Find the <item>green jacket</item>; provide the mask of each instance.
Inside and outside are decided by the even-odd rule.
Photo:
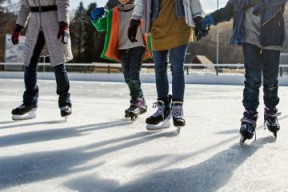
[[[105,41],[104,46],[104,48],[101,54],[101,58],[111,60],[116,62],[120,62],[120,59],[118,45],[118,41],[119,21],[119,11],[117,7],[116,7],[111,10],[106,11],[105,17],[101,18],[97,20],[92,20],[92,24],[96,29],[97,31],[102,32],[106,31]],[[143,36],[146,50],[143,55],[143,60],[146,60],[152,58],[152,56],[150,36],[144,35]]]

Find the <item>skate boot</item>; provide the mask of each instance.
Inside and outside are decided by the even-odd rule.
[[[267,127],[269,131],[273,133],[274,137],[277,138],[277,133],[280,129],[280,126],[278,120],[278,116],[282,115],[281,114],[275,106],[273,109],[265,108],[264,111],[264,125],[266,129]]]
[[[240,140],[240,144],[242,144],[244,143],[246,139],[252,139],[255,132],[255,140],[256,140],[256,135],[255,131],[257,119],[258,119],[258,113],[256,112],[246,110],[243,114],[243,118],[241,120],[241,125],[240,132],[241,136]]]
[[[67,105],[60,108],[60,110],[61,117],[62,117],[66,118],[64,119],[67,120],[68,116],[72,114],[72,108],[69,106]]]
[[[136,120],[140,114],[142,114],[146,112],[147,110],[147,106],[144,98],[142,97],[143,98],[138,98],[134,100],[133,99],[130,107],[128,110],[128,114],[132,121]]]
[[[33,106],[30,106],[23,104],[18,107],[12,110],[12,119],[15,120],[24,120],[36,118],[36,108],[31,107]]]
[[[157,106],[157,111],[151,116],[146,119],[146,121],[147,127],[146,125],[147,130],[154,131],[160,130],[165,128],[169,128],[170,126],[170,121],[169,123],[170,118],[171,106],[170,102],[171,100],[169,97],[168,102],[165,103],[163,100],[159,100],[153,104],[153,108],[156,108]]]
[[[183,102],[181,101],[174,101],[172,104],[172,111],[173,123],[176,128],[177,126],[177,132],[180,133],[181,127],[185,126],[186,123],[183,115]]]

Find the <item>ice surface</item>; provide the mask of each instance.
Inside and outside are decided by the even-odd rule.
[[[152,104],[156,98],[156,89],[155,84],[143,84],[143,89],[148,105],[148,112],[140,117],[135,123],[124,117],[124,111],[129,105],[128,89],[124,83],[85,82],[71,81],[71,91],[73,106],[73,114],[65,124],[57,105],[57,99],[55,81],[39,81],[40,93],[37,119],[17,122],[11,121],[11,109],[21,104],[24,87],[23,80],[0,79],[0,191],[44,191],[117,192],[133,191],[138,192],[210,192],[214,191],[253,192],[288,191],[288,183],[286,179],[288,175],[288,146],[287,142],[288,134],[287,126],[288,122],[287,108],[288,104],[288,87],[280,87],[279,92],[281,100],[278,110],[282,112],[280,119],[281,128],[276,142],[269,131],[263,129],[263,103],[261,94],[256,142],[248,141],[243,146],[239,145],[239,134],[240,120],[243,111],[242,102],[242,86],[209,85],[196,85],[190,84],[186,86],[184,110],[187,124],[178,136],[174,127],[158,133],[152,133],[145,130],[145,118],[153,113]]]

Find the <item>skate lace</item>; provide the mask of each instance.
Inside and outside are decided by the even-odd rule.
[[[21,109],[26,108],[26,105],[22,104],[17,108]]]
[[[156,117],[160,116],[161,115],[164,119],[164,107],[159,104],[158,102],[154,102],[153,104],[153,108],[158,108],[156,112],[151,116]]]
[[[172,109],[172,116],[178,118],[183,118],[183,110],[182,106],[173,106]]]
[[[69,107],[69,106],[64,106],[59,109],[62,111],[70,108]]]

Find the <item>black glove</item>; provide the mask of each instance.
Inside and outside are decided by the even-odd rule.
[[[129,40],[133,43],[133,42],[137,42],[136,37],[137,31],[141,21],[140,20],[132,19],[131,18],[130,23],[128,30],[128,36]]]
[[[195,18],[194,17],[195,26],[194,31],[196,38],[197,36],[197,41],[198,41],[208,36],[209,34],[209,26],[208,29],[204,29],[202,28],[203,18],[199,16]]]
[[[194,32],[196,37],[198,37],[201,30],[201,23],[203,19],[202,17],[198,16],[197,17],[193,19],[195,23],[195,25]]]

